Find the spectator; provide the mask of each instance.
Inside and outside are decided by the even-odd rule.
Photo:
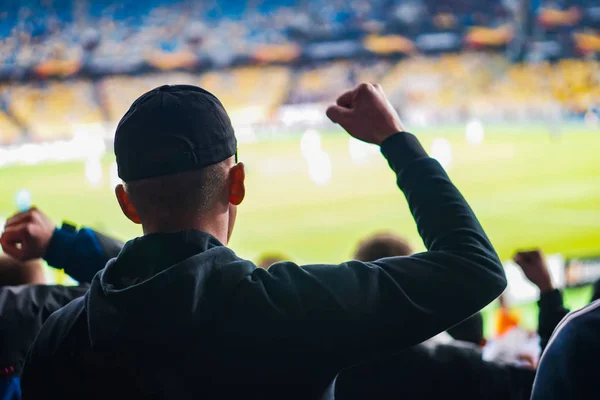
[[[559,290],[554,288],[550,274],[545,260],[543,254],[540,250],[518,252],[513,259],[521,268],[528,280],[538,287],[540,294],[540,298],[538,302],[539,311],[538,324],[538,334],[540,337],[540,344],[542,351],[545,349],[555,328],[564,317],[568,314],[569,310],[564,307],[562,294]]]
[[[257,266],[264,269],[268,269],[271,265],[276,264],[274,263],[285,261],[286,259],[287,258],[282,255],[277,253],[266,253],[261,256],[257,262]]]
[[[482,308],[503,291],[507,284],[501,264],[473,212],[437,162],[428,157],[416,138],[405,130],[379,86],[364,84],[342,95],[328,111],[329,118],[343,126],[353,137],[379,146],[398,178],[398,185],[404,192],[428,251],[409,257],[394,257],[371,262],[352,261],[335,266],[280,263],[266,270],[238,257],[226,246],[233,230],[237,209],[245,195],[243,163],[235,163],[236,141],[229,119],[220,102],[210,93],[192,86],[162,86],[138,98],[116,128],[115,146],[119,175],[125,183],[115,190],[123,213],[134,222],[142,224],[145,236],[128,242],[119,254],[93,279],[89,293],[49,317],[30,351],[22,380],[23,397],[82,398],[181,398],[210,397],[313,398],[319,395],[343,367],[403,350],[450,327]]]
[[[0,286],[14,286],[26,284],[44,284],[46,281],[40,260],[32,260],[25,262],[21,262],[3,254],[0,254]]]
[[[542,253],[538,250],[517,253],[515,260],[521,267],[528,279],[540,288],[540,309],[538,330],[544,350],[539,364],[532,395],[532,400],[573,399],[594,398],[597,391],[594,379],[598,374],[597,357],[600,352],[597,339],[600,329],[600,302],[596,301],[582,309],[568,314],[568,310],[563,306],[562,297],[559,291],[554,288]]]
[[[35,208],[13,216],[8,220],[0,242],[6,252],[21,260],[0,254],[0,314],[2,318],[0,344],[0,399],[18,400],[21,396],[20,378],[27,353],[45,320],[54,312],[87,292],[89,282],[97,270],[102,268],[104,260],[107,256],[100,243],[105,242],[110,243],[109,239],[100,234],[85,228],[78,232],[66,224],[60,229],[55,227],[48,217]],[[40,257],[43,256],[52,267],[66,270],[80,279],[80,286],[46,285]],[[108,249],[118,248],[118,242],[114,242]]]
[[[447,332],[456,340],[467,342],[480,346],[484,346],[486,342],[484,334],[484,322],[482,312],[478,312],[460,323],[448,329]]]
[[[595,379],[600,372],[597,361],[600,350],[598,339],[600,332],[600,301],[596,301],[582,309],[569,313],[557,326],[540,360],[532,394],[532,400],[575,399],[581,399],[594,398],[598,390]]]
[[[360,243],[355,254],[355,259],[362,261],[374,261],[381,258],[403,256],[408,256],[414,253],[413,248],[407,240],[394,234],[385,232],[387,233],[378,233],[367,238]]]
[[[60,229],[42,212],[32,207],[30,210],[16,214],[7,221],[0,242],[5,253],[11,256],[14,260],[27,261],[44,258],[50,266],[62,269],[80,283],[90,282],[96,273],[103,268],[109,259],[117,256],[122,246],[122,242],[87,228],[78,229],[69,223],[64,223]]]
[[[515,308],[511,308],[506,302],[504,294],[499,296],[498,300],[500,307],[496,310],[495,315],[495,326],[496,335],[500,337],[504,336],[506,333],[519,326],[521,322],[521,315],[519,310]]]

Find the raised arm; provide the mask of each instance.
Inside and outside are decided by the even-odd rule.
[[[538,287],[540,293],[540,297],[538,303],[539,310],[538,323],[538,334],[540,337],[540,344],[542,351],[546,348],[552,334],[556,327],[565,316],[569,313],[568,309],[564,307],[562,294],[559,290],[554,288],[550,274],[543,253],[539,250],[533,250],[519,252],[515,255],[514,260],[521,268],[528,280]]]
[[[8,220],[0,242],[4,251],[16,259],[23,261],[39,258],[44,258],[51,267],[62,269],[72,277],[81,283],[90,282],[96,272],[103,268],[109,259],[116,257],[123,245],[120,241],[87,228],[78,229],[66,224],[61,228],[57,228],[51,220],[38,209],[33,208],[27,211],[15,215]]]
[[[356,89],[341,96],[337,105],[328,110],[329,117],[340,124],[354,137],[381,146],[381,151],[396,174],[398,187],[403,191],[428,251],[408,257],[385,258],[371,263],[352,261],[336,266],[311,265],[300,268],[290,263],[275,264],[268,271],[255,270],[251,279],[239,288],[242,292],[248,290],[269,298],[265,306],[278,315],[292,315],[301,322],[294,326],[295,333],[280,332],[281,336],[289,335],[313,348],[317,347],[327,354],[334,353],[346,362],[357,362],[369,357],[399,350],[420,342],[462,321],[489,303],[505,289],[506,281],[502,265],[472,210],[437,161],[428,157],[416,137],[406,132],[379,86],[361,85]],[[279,328],[271,326],[275,333]],[[244,297],[253,295],[239,293]]]

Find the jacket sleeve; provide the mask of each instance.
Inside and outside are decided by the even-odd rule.
[[[59,269],[64,269],[64,271],[80,283],[89,283],[97,272],[105,266],[108,260],[117,256],[123,245],[123,243],[113,238],[107,236],[88,228],[83,228],[77,231],[72,229],[60,228],[56,228],[44,258],[50,266]]]
[[[565,316],[569,313],[568,309],[564,307],[562,293],[557,289],[545,293],[541,293],[538,303],[539,310],[538,321],[538,334],[540,337],[540,342],[541,350],[544,351],[555,328]]]
[[[420,234],[428,251],[408,257],[392,257],[368,263],[351,261],[335,266],[312,265],[300,268],[291,263],[274,264],[267,271],[258,269],[252,273],[252,277],[241,290],[254,290],[263,301],[263,309],[283,317],[289,323],[287,331],[281,331],[286,324],[272,327],[280,339],[286,336],[311,349],[319,349],[326,354],[334,353],[346,362],[360,361],[367,357],[404,349],[431,337],[471,316],[498,296],[507,287],[503,268],[491,244],[470,207],[437,161],[428,157],[414,136],[407,133],[399,133],[387,139],[382,145],[382,152],[397,175],[397,184],[404,193]],[[244,302],[251,294],[240,293]],[[378,204],[370,204],[369,208],[376,208]],[[245,309],[241,303],[235,306]]]

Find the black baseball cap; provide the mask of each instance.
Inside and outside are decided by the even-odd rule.
[[[119,177],[126,182],[204,168],[222,161],[236,154],[237,142],[231,122],[223,106],[216,96],[201,88],[189,85],[166,85],[154,89],[144,94],[135,101],[120,121],[116,130],[114,145]]]

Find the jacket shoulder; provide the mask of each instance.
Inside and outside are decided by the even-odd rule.
[[[37,351],[42,351],[48,354],[53,354],[60,351],[61,343],[67,340],[67,338],[77,322],[81,318],[86,319],[83,315],[85,311],[84,302],[84,296],[74,300],[62,308],[53,313],[45,322],[40,331],[34,345]]]

